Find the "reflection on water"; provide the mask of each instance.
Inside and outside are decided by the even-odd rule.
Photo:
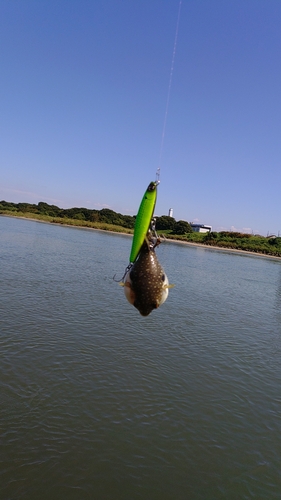
[[[0,253],[1,299],[0,367],[1,401],[0,417],[1,437],[0,494],[4,499],[144,499],[217,499],[280,498],[281,484],[280,461],[281,438],[280,427],[280,279],[281,267],[278,261],[171,244],[161,244],[157,254],[171,282],[176,284],[165,304],[145,319],[126,301],[122,288],[111,279],[115,273],[122,272],[127,263],[131,242],[128,237],[0,217],[1,243]]]

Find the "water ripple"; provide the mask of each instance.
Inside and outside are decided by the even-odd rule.
[[[4,499],[101,499],[149,498],[154,499],[218,499],[279,498],[281,485],[280,468],[280,332],[280,264],[272,261],[168,244],[159,246],[158,256],[175,287],[164,305],[145,319],[126,302],[122,289],[110,278],[126,266],[130,240],[120,236],[0,217],[2,244],[0,259],[1,283],[1,357],[0,376],[2,405],[0,412],[1,440],[0,494]]]

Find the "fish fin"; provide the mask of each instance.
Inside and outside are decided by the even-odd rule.
[[[167,289],[174,288],[175,286],[175,284],[171,284],[167,285],[163,285],[165,286],[162,288]]]
[[[128,282],[123,283],[125,282],[119,282],[119,285],[123,287],[127,287],[131,288],[131,284]]]

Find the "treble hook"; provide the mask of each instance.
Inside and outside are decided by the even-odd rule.
[[[149,243],[149,248],[152,250],[161,243],[161,240],[157,233],[156,228],[156,217],[153,217],[151,221],[149,231],[148,231],[146,239]]]
[[[116,274],[114,275],[112,279],[116,282],[123,282],[126,275],[133,265],[131,262],[126,268],[122,277],[120,280],[115,279],[116,275]]]

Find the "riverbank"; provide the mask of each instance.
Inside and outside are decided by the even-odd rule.
[[[201,243],[195,243],[186,241],[178,240],[172,240],[166,239],[163,241],[170,243],[172,243],[182,245],[186,245],[204,249],[218,251],[226,253],[233,253],[245,255],[249,255],[261,258],[273,259],[279,261],[281,261],[281,257],[268,254],[265,254],[261,252],[256,252],[248,250],[236,249],[224,247],[224,248],[217,246],[213,245],[209,245]]]
[[[114,226],[110,224],[102,223],[91,223],[80,221],[73,219],[65,221],[63,220],[65,219],[55,220],[55,218],[47,217],[51,220],[44,219],[40,216],[33,216],[22,214],[4,213],[0,213],[0,216],[22,219],[56,225],[62,225],[68,227],[74,227],[98,231],[100,231],[132,237],[133,233],[133,230],[123,228],[120,226]],[[231,253],[255,256],[261,258],[273,259],[281,262],[281,256],[255,251],[233,248],[224,246],[224,247],[196,242],[187,241],[183,239],[172,238],[166,237],[162,238],[160,233],[162,243],[173,243],[179,245],[184,245],[227,253]]]

